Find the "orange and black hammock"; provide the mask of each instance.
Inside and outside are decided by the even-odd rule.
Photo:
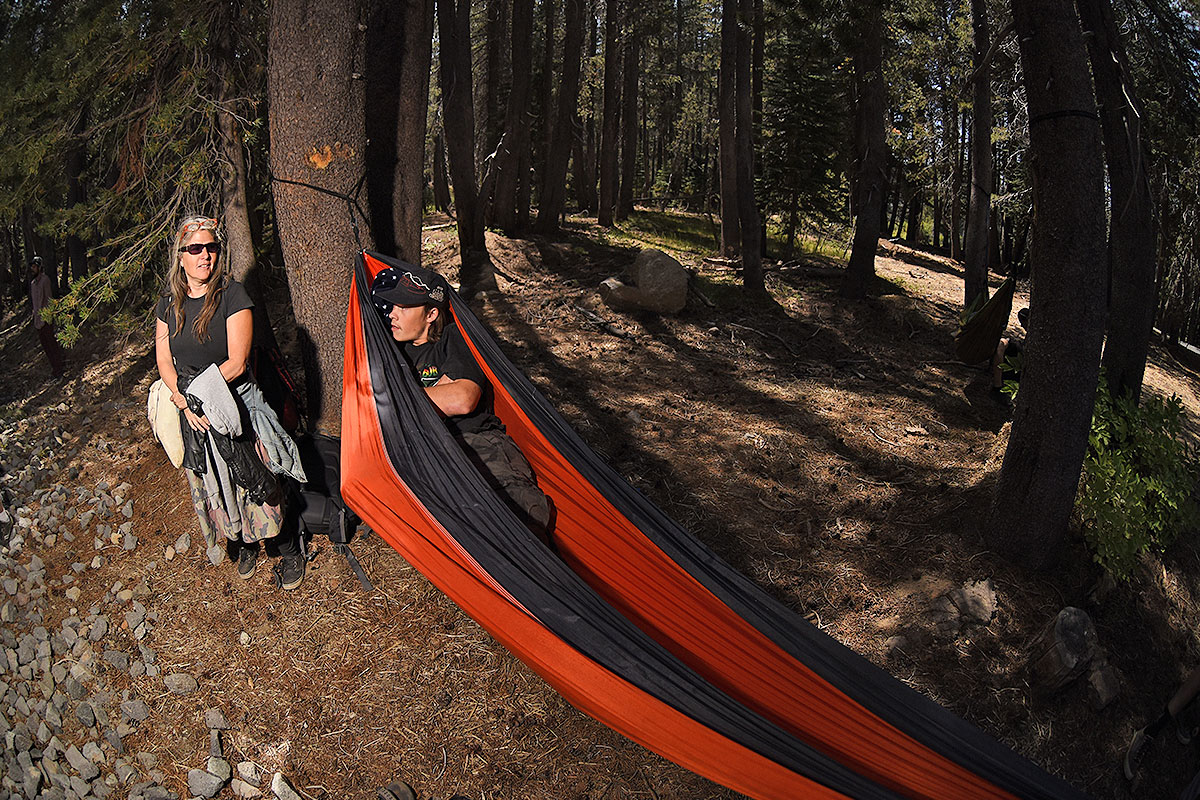
[[[369,301],[370,280],[381,268],[403,264],[368,251],[358,260],[347,320],[342,433],[342,495],[367,523],[486,630],[576,706],[620,733],[683,766],[751,797],[776,800],[803,798],[1085,798],[1082,794],[848,650],[753,585],[665,515],[592,452],[500,350],[447,284],[455,319],[494,387],[496,411],[535,469],[540,486],[556,504],[555,556],[499,500],[452,440],[391,338],[389,326]]]

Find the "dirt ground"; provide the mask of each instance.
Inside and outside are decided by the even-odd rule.
[[[730,563],[830,635],[1040,764],[1098,797],[1173,798],[1197,769],[1196,754],[1171,740],[1150,753],[1141,785],[1130,788],[1119,771],[1125,744],[1200,657],[1196,625],[1200,564],[1194,534],[1161,557],[1146,558],[1131,583],[1107,589],[1076,534],[1056,571],[1030,576],[986,551],[980,533],[1006,442],[1009,412],[991,400],[984,371],[953,361],[952,345],[962,293],[962,269],[946,258],[890,244],[880,252],[878,296],[858,304],[841,301],[827,262],[768,271],[771,302],[745,303],[733,269],[704,261],[705,250],[680,250],[651,228],[631,228],[613,239],[578,219],[557,239],[510,240],[488,234],[501,288],[475,305],[506,351],[590,444],[630,481]],[[187,797],[186,770],[203,763],[209,749],[203,711],[219,706],[232,722],[230,761],[246,759],[283,772],[309,798],[364,798],[395,778],[411,782],[423,799],[730,798],[737,796],[633,744],[572,708],[371,533],[352,545],[376,589],[365,592],[344,561],[323,541],[302,587],[286,594],[274,588],[267,569],[242,583],[228,563],[213,568],[198,545],[169,561],[164,551],[185,530],[202,541],[181,477],[149,437],[144,401],[154,370],[150,335],[94,328],[72,352],[67,382],[53,383],[26,318],[27,304],[0,317],[0,353],[8,378],[0,387],[0,422],[27,419],[63,429],[74,456],[47,484],[133,484],[135,551],[106,548],[107,564],[79,575],[77,602],[52,589],[46,628],[100,601],[115,583],[148,582],[159,621],[147,642],[158,652],[163,672],[188,672],[199,678],[200,692],[180,698],[165,691],[159,678],[116,676],[111,683],[145,699],[153,716],[125,741],[128,751],[154,753],[172,788]],[[1071,605],[1087,609],[1123,682],[1121,697],[1102,711],[1092,710],[1083,684],[1047,698],[1030,691],[1027,645],[1061,608]],[[677,317],[616,313],[600,305],[595,287],[630,262],[639,245],[665,248],[695,273],[697,290]],[[946,639],[921,622],[929,603],[954,586],[991,578],[1000,602],[995,620]],[[1200,413],[1200,371],[1156,346],[1146,381],[1153,393],[1181,396],[1195,437]],[[457,252],[452,228],[426,233],[425,263],[454,278]],[[38,551],[52,576],[93,555],[90,536]],[[887,640],[902,633],[909,644],[889,651]],[[1028,304],[1022,285],[1013,312]]]

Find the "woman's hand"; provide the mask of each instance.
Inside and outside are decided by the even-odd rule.
[[[210,427],[210,423],[205,415],[198,416],[189,409],[184,407],[183,411],[187,421],[193,430],[200,432],[207,432]]]
[[[180,392],[176,391],[171,396],[171,401],[179,410],[183,410],[187,408],[187,404],[185,396]]]

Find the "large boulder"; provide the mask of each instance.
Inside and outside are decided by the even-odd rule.
[[[600,295],[604,303],[615,310],[647,310],[662,314],[676,314],[683,310],[687,301],[688,272],[676,259],[658,249],[647,249],[640,252],[627,272],[624,280],[614,277],[606,279],[600,286]]]

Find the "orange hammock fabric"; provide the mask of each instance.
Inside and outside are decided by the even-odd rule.
[[[460,301],[451,293],[457,324],[493,385],[496,412],[524,452],[558,511],[554,537],[560,559],[537,542],[496,498],[457,449],[398,355],[383,321],[366,298],[366,283],[380,269],[400,263],[368,252],[358,266],[347,322],[342,435],[342,496],[369,525],[480,624],[577,707],[624,735],[706,777],[753,797],[1074,798],[1083,796],[837,644],[733,571],[604,466],[502,355]]]

